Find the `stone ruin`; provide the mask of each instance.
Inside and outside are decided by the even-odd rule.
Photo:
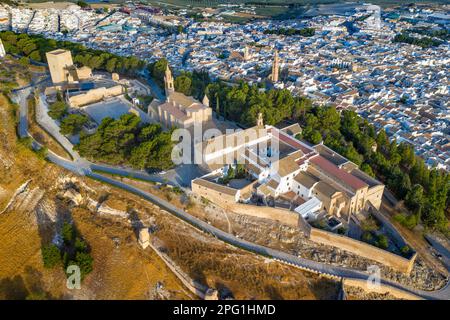
[[[145,249],[149,246],[150,242],[149,243],[150,239],[149,229],[145,227],[139,231],[139,239],[138,241],[142,248]]]

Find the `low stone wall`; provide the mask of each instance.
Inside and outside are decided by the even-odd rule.
[[[362,289],[367,293],[374,292],[380,294],[384,294],[388,293],[395,297],[400,299],[413,300],[424,300],[418,296],[385,284],[381,284],[378,286],[370,286],[366,280],[358,279],[353,279],[343,278],[342,283],[343,288],[345,291],[345,286],[357,287]]]
[[[248,215],[256,217],[268,219],[275,220],[281,223],[294,227],[298,227],[299,223],[299,215],[292,211],[286,209],[263,206],[260,206],[248,204],[235,203],[227,206],[223,209],[227,209],[235,213],[244,215]]]
[[[310,235],[310,240],[319,243],[336,247],[358,255],[381,263],[403,273],[410,274],[417,254],[415,252],[410,259],[408,259],[360,241],[351,238],[315,228],[311,228]]]
[[[236,202],[236,195],[232,194],[234,192],[241,194],[242,190],[247,191],[252,189],[255,182],[253,182],[241,189],[235,189],[210,182],[200,178],[199,179],[193,180],[191,185],[192,191],[196,196],[205,198],[212,202],[216,205],[226,210],[239,214],[274,220],[286,225],[294,227],[299,227],[299,215],[295,212],[286,209],[264,206],[259,206],[251,204],[245,204]],[[202,181],[215,186],[217,189],[202,185]]]
[[[206,198],[208,200],[224,208],[228,208],[236,203],[239,190],[235,189],[225,186],[214,183],[204,179],[199,178],[192,181],[191,186],[192,191],[195,195]]]
[[[252,182],[240,189],[239,188],[241,197],[242,195],[247,193],[252,192],[252,191],[254,188],[255,184],[259,183],[258,182],[258,180],[256,180]]]
[[[312,228],[310,224],[299,214],[298,221],[298,225],[299,229],[303,232],[304,236],[305,236],[309,238],[310,236],[311,230]]]

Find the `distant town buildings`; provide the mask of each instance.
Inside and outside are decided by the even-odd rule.
[[[220,20],[228,9],[224,7],[217,11],[205,9],[204,16],[217,19],[213,21],[195,21],[180,10],[177,15],[171,14],[165,15],[155,8],[127,3],[124,10],[107,13],[83,10],[75,5],[57,9],[14,7],[0,4],[0,29],[42,34],[49,37],[77,42],[93,48],[110,51],[120,55],[133,55],[151,62],[165,56],[175,70],[204,70],[213,78],[228,81],[242,80],[252,83],[265,82],[268,75],[280,87],[286,88],[296,95],[308,96],[316,104],[334,105],[339,110],[352,109],[379,128],[384,128],[392,139],[412,144],[429,165],[450,169],[450,91],[448,71],[450,46],[448,40],[439,46],[425,49],[418,46],[392,42],[395,35],[418,27],[432,30],[446,28],[450,22],[450,17],[444,6],[406,6],[387,11],[381,11],[378,5],[345,3],[314,8],[305,13],[309,19],[275,20],[258,20],[248,24],[234,24]],[[292,29],[308,28],[315,28],[315,34],[309,37],[269,34],[264,34],[265,30]],[[281,78],[274,75],[275,62],[273,48],[278,48],[278,59],[289,72]],[[177,26],[182,26],[184,32],[176,33]],[[418,38],[424,35],[412,34]]]

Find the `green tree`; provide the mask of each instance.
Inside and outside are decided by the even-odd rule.
[[[30,65],[30,61],[28,57],[21,57],[19,60],[19,62],[22,66],[27,67]]]
[[[388,239],[385,235],[379,235],[376,244],[379,247],[383,249],[387,249],[389,244]]]
[[[186,74],[182,74],[176,78],[174,82],[175,90],[184,94],[188,96],[192,96],[192,81],[190,76]]]
[[[31,52],[29,56],[29,58],[35,61],[36,61],[40,62],[41,60],[41,56],[38,50],[34,50],[36,51]]]
[[[165,169],[172,166],[171,156],[172,148],[171,133],[162,131],[160,125],[154,124],[150,124],[144,125],[140,122],[140,118],[135,115],[129,114],[125,114],[119,119],[105,118],[100,125],[95,133],[90,135],[80,134],[80,144],[75,147],[81,155],[88,158],[95,159],[114,164],[126,163],[131,165],[136,168],[143,169],[153,168],[158,169]]]
[[[363,163],[360,168],[363,172],[367,173],[369,176],[374,177],[375,177],[375,174],[372,169],[370,165],[366,163]]]
[[[31,42],[29,42],[23,49],[23,53],[28,56],[34,51],[38,48],[37,47],[35,43]]]
[[[41,248],[41,252],[44,266],[46,268],[52,268],[61,263],[61,254],[59,249],[56,245],[52,244],[48,245]]]
[[[76,134],[80,132],[84,124],[86,124],[88,120],[87,116],[78,114],[70,114],[64,118],[61,122],[60,129],[61,134],[66,135],[72,135]]]
[[[75,258],[74,264],[78,266],[80,269],[81,277],[82,281],[88,274],[92,272],[93,268],[93,259],[89,253],[83,252],[77,252]]]
[[[77,0],[77,5],[81,7],[81,8],[85,8],[89,6],[88,3],[87,3],[84,1],[80,1],[82,0],[78,1]]]
[[[117,60],[116,58],[112,58],[108,60],[106,64],[106,70],[111,73],[112,73],[116,70],[116,66]]]
[[[67,115],[68,107],[66,103],[62,101],[57,101],[53,103],[49,106],[49,108],[48,115],[52,118],[56,120],[60,120]]]
[[[88,248],[87,243],[85,241],[78,237],[76,237],[75,242],[75,250],[78,252],[87,252]]]
[[[308,139],[311,143],[316,144],[320,143],[322,141],[322,137],[319,131],[315,130],[313,130],[309,136],[309,139]]]
[[[62,238],[66,246],[68,246],[72,244],[75,238],[75,229],[74,229],[72,224],[64,221],[61,233]]]
[[[424,204],[423,201],[423,188],[420,184],[415,184],[407,193],[405,198],[405,202],[406,206],[414,212],[420,208],[422,208]]]
[[[164,78],[166,69],[168,65],[168,63],[167,59],[163,58],[161,58],[152,65],[151,69],[151,73],[154,80],[162,87],[164,86]]]

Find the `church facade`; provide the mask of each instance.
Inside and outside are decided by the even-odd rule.
[[[162,124],[166,128],[176,127],[181,128],[188,128],[197,125],[202,125],[212,121],[212,110],[209,106],[209,101],[206,95],[201,102],[192,97],[186,95],[180,92],[176,92],[174,86],[174,80],[171,71],[167,65],[164,78],[166,98],[164,102],[157,99],[155,99],[151,102],[148,108],[148,114],[151,119]]]

